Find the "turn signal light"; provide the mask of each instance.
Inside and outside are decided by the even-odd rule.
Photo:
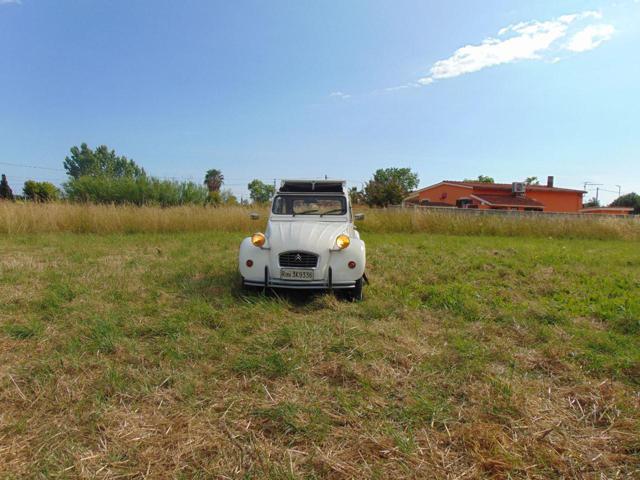
[[[354,269],[356,266],[356,262],[354,261],[350,261],[349,263],[348,261],[348,266],[350,269]]]
[[[251,241],[253,245],[257,247],[261,247],[265,244],[266,240],[266,237],[261,233],[254,233],[251,238]]]
[[[253,266],[253,261],[250,259],[249,258],[246,262],[246,266],[250,268]]]

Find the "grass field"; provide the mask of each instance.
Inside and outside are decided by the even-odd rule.
[[[265,207],[224,207],[183,206],[171,208],[103,205],[60,203],[41,204],[0,201],[0,234],[55,233],[67,232],[108,234],[119,233],[172,233],[210,231],[245,232],[263,228],[268,211]],[[368,233],[425,233],[455,235],[478,235],[597,239],[640,240],[640,217],[617,218],[605,215],[479,215],[458,210],[370,209],[363,206],[356,206],[358,211],[366,214],[366,221],[358,223],[361,231]],[[257,211],[263,215],[259,222],[249,220],[250,211]]]
[[[637,242],[411,234],[366,234],[371,285],[365,289],[366,301],[355,305],[328,296],[243,295],[238,288],[236,257],[241,232],[198,232],[173,234],[69,234],[15,235],[0,237],[0,478],[467,478],[638,478],[640,474],[640,261]]]

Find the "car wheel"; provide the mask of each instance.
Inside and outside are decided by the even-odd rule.
[[[250,293],[254,292],[256,289],[256,287],[251,286],[247,285],[243,277],[241,277],[241,288],[242,292],[247,293],[247,294]]]
[[[363,284],[364,282],[362,277],[356,281],[354,288],[346,290],[346,298],[350,301],[354,302],[358,302],[363,300]]]

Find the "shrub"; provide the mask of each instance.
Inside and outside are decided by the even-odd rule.
[[[39,182],[31,180],[27,180],[24,185],[23,189],[23,193],[26,198],[32,201],[43,202],[58,200],[60,196],[60,192],[56,186],[49,182]]]
[[[610,206],[613,207],[629,207],[634,208],[634,214],[640,214],[640,195],[633,192],[628,194],[621,196],[612,202]]]
[[[145,205],[175,206],[189,204],[197,204],[201,205],[207,202],[209,192],[206,187],[197,184],[193,182],[182,182],[163,180],[152,177],[143,177],[133,178],[129,177],[115,178],[85,176],[69,180],[64,187],[69,200],[82,202]]]

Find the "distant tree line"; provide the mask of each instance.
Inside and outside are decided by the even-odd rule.
[[[207,205],[237,205],[248,200],[239,201],[229,189],[224,189],[224,174],[215,168],[206,171],[202,185],[191,181],[168,180],[148,175],[144,169],[133,160],[118,154],[104,145],[92,149],[85,143],[71,148],[63,163],[68,179],[60,189],[50,182],[27,180],[23,185],[22,198],[36,202],[47,202],[62,199],[78,202],[121,204],[173,206],[186,204]],[[364,204],[374,207],[383,207],[400,204],[419,184],[419,175],[407,167],[377,169],[370,180],[363,184],[362,189],[353,186],[348,193],[353,204]],[[265,204],[271,201],[276,192],[276,186],[254,178],[247,186],[252,204]],[[634,213],[640,214],[640,195],[630,193],[615,200],[610,206],[634,207]],[[13,200],[17,197],[10,188],[6,175],[2,174],[0,181],[0,199]],[[480,175],[474,179],[464,179],[472,182],[495,183],[494,177]],[[539,180],[535,176],[525,178],[524,183],[538,186]],[[599,205],[594,198],[584,205]]]
[[[209,169],[205,174],[203,183],[162,179],[147,174],[144,168],[125,156],[119,155],[113,150],[104,145],[92,149],[85,143],[71,148],[63,163],[68,179],[60,189],[51,183],[28,180],[24,183],[22,196],[15,196],[4,173],[0,181],[0,199],[11,200],[19,198],[36,202],[48,202],[63,199],[76,202],[171,206],[188,204],[205,205],[237,205],[248,201],[239,202],[231,190],[223,188],[225,178],[221,170]],[[275,186],[255,179],[248,184],[251,202],[261,204],[269,202],[275,193]]]

